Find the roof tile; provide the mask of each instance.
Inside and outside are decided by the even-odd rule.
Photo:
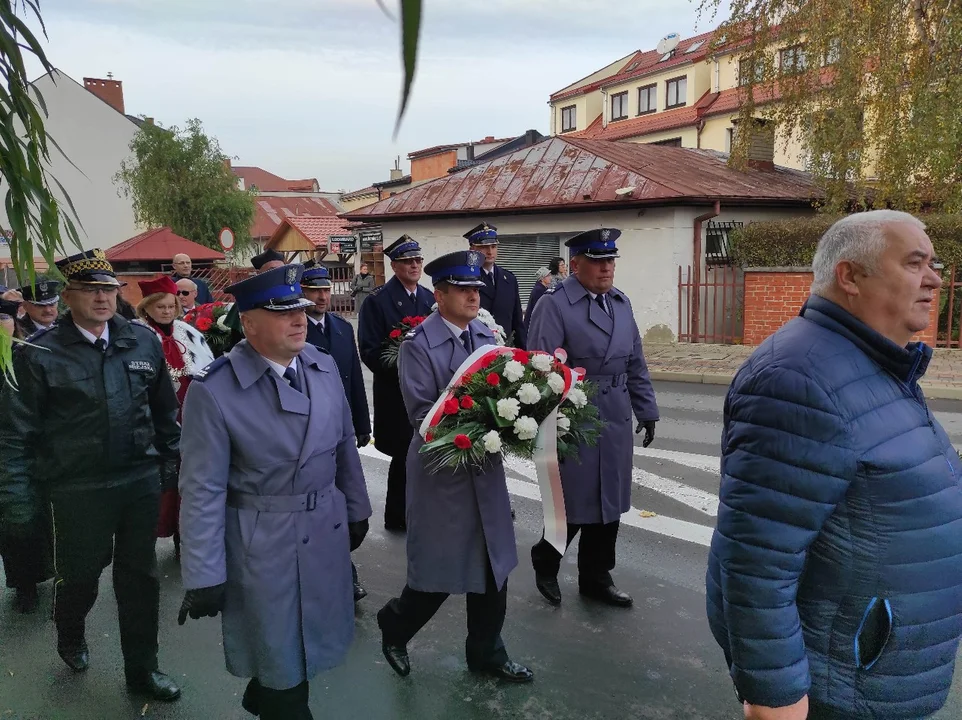
[[[149,230],[108,249],[105,252],[107,259],[112,262],[155,261],[169,262],[176,254],[182,253],[190,256],[193,261],[203,261],[224,260],[225,254],[182,237],[174,233],[170,227],[166,226]]]

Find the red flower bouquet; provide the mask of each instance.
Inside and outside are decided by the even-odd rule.
[[[420,432],[425,442],[420,451],[428,456],[428,466],[433,473],[441,469],[483,465],[489,458],[505,453],[528,459],[533,457],[540,443],[553,457],[567,458],[575,456],[580,444],[594,445],[603,427],[596,406],[589,402],[596,390],[593,384],[581,380],[582,372],[564,366],[562,350],[555,356],[539,352],[527,352],[503,346],[491,345],[478,349],[464,363],[421,425]],[[557,448],[544,446],[545,437],[554,439]],[[549,434],[543,435],[546,425],[551,425]]]
[[[203,334],[216,358],[230,350],[232,343],[231,327],[226,322],[230,307],[229,303],[216,302],[196,306],[184,316],[183,320],[197,329]]]
[[[418,326],[425,320],[425,316],[405,316],[402,321],[391,330],[388,337],[385,341],[383,350],[381,354],[381,360],[384,365],[390,367],[397,367],[398,359],[400,345],[407,333]]]

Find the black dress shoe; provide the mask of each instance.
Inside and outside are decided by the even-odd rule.
[[[181,696],[181,690],[170,677],[158,671],[150,671],[137,678],[128,678],[127,685],[130,692],[149,696],[155,700],[168,702],[176,700]]]
[[[16,589],[15,602],[16,611],[22,614],[32,614],[36,612],[38,608],[39,600],[38,591],[36,585],[27,585]]]
[[[385,530],[393,532],[406,532],[407,528],[406,525],[406,521],[391,521],[385,520],[384,525]]]
[[[58,653],[67,666],[74,672],[83,672],[87,670],[89,666],[89,651],[85,640],[77,642],[58,642]]]
[[[354,601],[355,603],[367,596],[367,592],[360,584],[356,579],[353,583],[353,587]]]
[[[479,672],[499,679],[507,682],[519,684],[531,682],[534,678],[533,672],[526,667],[520,664],[509,660],[502,665],[483,668]]]
[[[633,603],[631,596],[621,591],[613,584],[606,587],[598,586],[579,586],[580,594],[586,597],[597,600],[616,607],[630,607]]]
[[[545,598],[551,605],[558,606],[561,604],[562,598],[560,589],[557,578],[542,574],[536,573],[536,587]]]
[[[243,709],[255,717],[260,715],[259,694],[260,684],[256,678],[252,678],[246,687],[241,702]]]
[[[410,672],[410,662],[406,647],[391,645],[382,640],[382,653],[395,672],[402,677],[408,676]]]

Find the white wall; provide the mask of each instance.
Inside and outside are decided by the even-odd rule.
[[[70,161],[50,143],[50,171],[65,187],[77,211],[82,228],[77,226],[84,249],[99,247],[104,249],[120,243],[141,232],[135,223],[131,200],[119,196],[113,177],[119,171],[121,161],[130,155],[129,145],[138,129],[134,123],[66,75],[58,74],[56,85],[50,76],[44,76],[35,83],[42,94],[49,113],[45,123],[48,133],[57,141]],[[0,256],[9,257],[9,246],[4,242],[0,247]],[[0,203],[0,225],[7,227],[6,216]],[[67,241],[67,252],[77,252]],[[56,196],[60,197],[56,184],[51,182]]]
[[[413,219],[409,221],[384,221],[383,226],[384,245],[388,245],[404,233],[420,242],[426,263],[439,255],[468,248],[463,233],[482,221],[493,223],[503,235],[574,232],[602,227],[622,229],[618,245],[620,257],[616,265],[615,285],[628,295],[632,303],[636,321],[643,337],[651,330],[651,337],[665,338],[669,332],[672,339],[678,335],[678,268],[692,265],[694,218],[708,211],[709,207],[684,206],[675,208],[659,208],[518,216],[474,216],[461,219]],[[737,221],[764,220],[802,214],[802,211],[737,209],[727,210],[723,204],[718,221]],[[386,261],[385,273],[386,279],[394,275]],[[421,283],[431,289],[430,277],[425,276]],[[567,249],[559,245],[559,255],[567,256]]]

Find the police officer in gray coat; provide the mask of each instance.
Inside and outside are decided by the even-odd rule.
[[[531,670],[510,660],[500,635],[506,612],[506,585],[508,574],[517,564],[517,553],[504,470],[499,459],[481,469],[430,472],[420,451],[424,439],[415,432],[407,454],[407,583],[400,596],[389,601],[376,615],[382,632],[382,650],[391,667],[403,677],[411,672],[406,645],[439,609],[449,594],[467,594],[467,663],[470,670],[520,684],[534,679]],[[432,278],[438,308],[401,344],[399,362],[401,388],[410,423],[417,428],[465,359],[479,346],[496,343],[489,329],[478,320],[481,254],[472,250],[443,255],[424,268]]]
[[[336,365],[330,355],[306,344],[307,322],[300,284],[302,265],[285,265],[247,279],[226,289],[235,297],[246,339],[199,374],[189,389],[183,409],[184,443],[180,478],[183,583],[187,591],[178,620],[223,614],[223,642],[228,672],[250,679],[242,705],[264,720],[310,720],[308,679],[341,663],[354,636],[354,614],[350,551],[366,531],[371,509],[358,455],[350,410]]]
[[[531,321],[528,347],[552,353],[559,347],[567,351],[569,366],[586,368],[588,380],[598,385],[598,393],[594,400],[606,425],[595,447],[581,447],[577,457],[562,462],[560,468],[568,525],[567,544],[581,531],[578,560],[580,594],[613,605],[627,608],[633,603],[630,596],[616,588],[609,573],[615,564],[615,547],[621,515],[630,508],[633,459],[632,412],[638,420],[637,433],[645,430],[644,447],[652,442],[659,413],[642,348],[641,339],[628,298],[613,285],[615,260],[618,256],[616,242],[621,233],[616,229],[595,229],[568,239],[573,273],[558,286],[549,288],[536,307]],[[557,579],[562,557],[544,538],[531,551],[538,589],[553,606],[561,603],[561,594]]]

